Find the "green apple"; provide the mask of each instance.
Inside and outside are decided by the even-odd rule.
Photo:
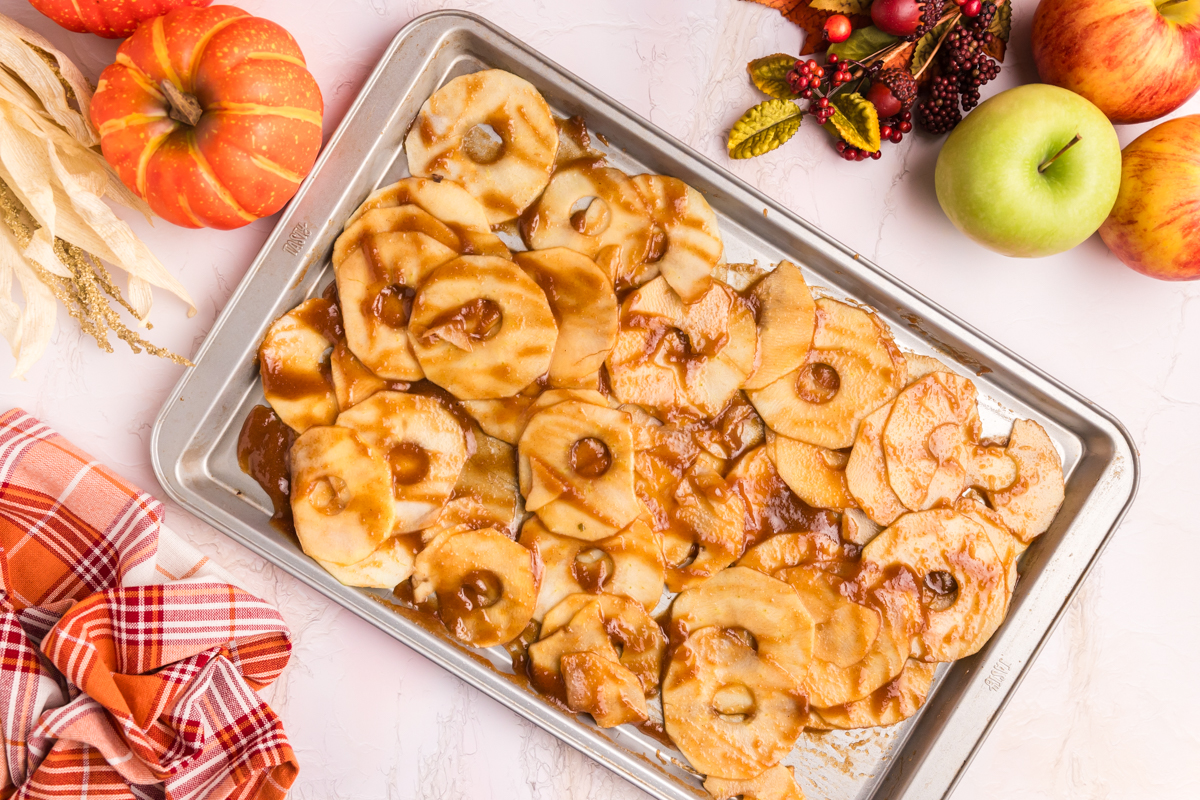
[[[1042,83],[1016,87],[990,98],[967,116],[949,136],[937,160],[935,175],[936,193],[943,210],[959,230],[986,247],[1012,257],[1040,257],[1066,251],[1086,240],[1101,226],[1116,201],[1121,179],[1121,148],[1113,125],[1093,103],[1068,90]]]

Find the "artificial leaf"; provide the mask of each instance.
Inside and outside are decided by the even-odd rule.
[[[747,70],[753,83],[758,89],[772,98],[781,99],[794,99],[799,95],[792,90],[791,86],[787,79],[787,75],[794,67],[797,59],[793,56],[780,53],[753,60],[747,64]]]
[[[872,0],[812,0],[810,4],[812,8],[845,15],[856,14],[868,15]]]
[[[878,151],[881,143],[878,113],[873,104],[861,95],[856,93],[840,93],[833,96],[830,100],[834,113],[825,125],[826,129],[839,136],[852,146],[870,152]]]
[[[799,55],[804,56],[824,50],[829,44],[823,35],[823,26],[829,17],[838,12],[826,11],[813,7],[810,0],[748,0],[778,10],[785,18],[802,28],[806,34]],[[868,14],[852,14],[850,18],[851,25],[856,28],[862,26],[870,25],[871,20]]]
[[[864,61],[872,56],[880,54],[885,50],[901,41],[899,37],[888,34],[874,26],[865,26],[854,30],[848,39],[841,43],[830,46],[828,52],[836,55],[843,60]]]
[[[909,69],[909,64],[914,51],[915,43],[911,42],[906,42],[899,46],[890,48],[879,62],[881,69],[898,68]]]
[[[728,141],[728,152],[733,159],[741,159],[759,156],[778,148],[792,137],[800,126],[804,111],[790,100],[772,99],[751,108],[732,126]]]
[[[935,54],[942,40],[961,19],[961,13],[947,15],[939,23],[916,42],[913,52],[910,69],[914,76],[919,77]]]
[[[1011,30],[1011,0],[1001,0],[997,4],[997,11],[987,31],[993,34],[993,41],[985,47],[985,52],[999,62],[1003,62]]]

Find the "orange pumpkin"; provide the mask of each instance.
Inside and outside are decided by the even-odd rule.
[[[180,8],[142,24],[118,49],[116,61],[102,72],[91,108],[91,118],[100,133],[103,153],[125,183],[166,220],[185,227],[236,228],[279,210],[293,195],[312,166],[321,144],[322,96],[295,40],[279,25],[228,5],[208,8]]]
[[[175,8],[184,6],[207,7],[213,0],[29,0],[34,7],[62,27],[74,32],[95,34],[105,38],[125,38],[134,32],[140,22],[162,15]]]

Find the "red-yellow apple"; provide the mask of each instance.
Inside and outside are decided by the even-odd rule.
[[[1125,148],[1122,154],[1122,176],[1117,200],[1109,216],[1100,229],[1102,240],[1126,265],[1142,273],[1164,280],[1200,280],[1200,114],[1168,120],[1144,133]]]
[[[1041,80],[1077,92],[1096,104],[1115,124],[1151,121],[1177,108],[1200,89],[1200,0],[1042,0],[1034,16],[1032,40],[1034,57]]]

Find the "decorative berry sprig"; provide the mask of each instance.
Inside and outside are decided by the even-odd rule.
[[[803,0],[785,14],[809,31],[802,52],[827,49],[826,60],[777,54],[750,62],[747,67],[754,85],[772,98],[748,110],[731,128],[728,146],[731,158],[749,158],[771,151],[793,137],[805,116],[810,116],[834,135],[835,150],[846,160],[878,160],[883,142],[900,143],[918,121],[923,129],[935,135],[949,131],[980,101],[980,88],[998,75],[1010,29],[1010,0]],[[925,99],[917,103],[919,86],[926,86]],[[777,0],[753,0],[775,6]]]

